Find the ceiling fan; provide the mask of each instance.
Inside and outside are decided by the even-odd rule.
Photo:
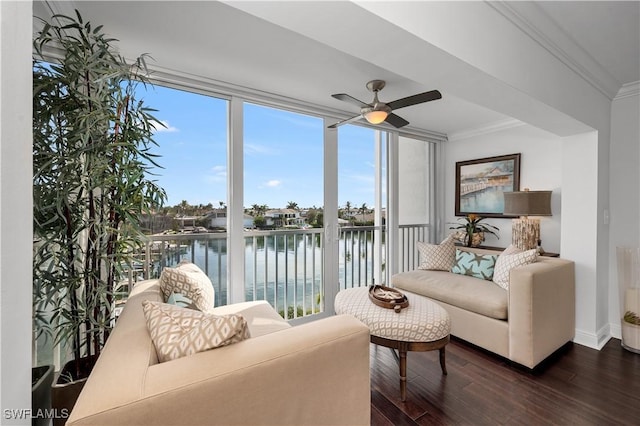
[[[367,89],[375,94],[372,103],[366,103],[344,93],[330,95],[336,99],[350,103],[360,107],[360,114],[353,117],[328,126],[330,128],[335,128],[341,125],[364,118],[371,124],[378,124],[386,122],[397,128],[405,126],[410,123],[391,111],[410,106],[443,98],[441,94],[438,90],[434,90],[410,96],[386,103],[380,102],[378,98],[378,92],[384,88],[386,83],[382,80],[371,80],[366,85]]]

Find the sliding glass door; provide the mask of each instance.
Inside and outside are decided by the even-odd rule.
[[[244,179],[245,291],[246,300],[268,300],[285,319],[292,319],[323,312],[324,224],[324,151],[323,122],[320,118],[245,102],[243,109]]]

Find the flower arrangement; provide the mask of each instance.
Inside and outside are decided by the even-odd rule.
[[[469,247],[473,245],[479,245],[484,239],[484,233],[488,233],[494,235],[499,239],[499,235],[495,232],[500,230],[497,227],[492,225],[480,222],[486,218],[480,216],[472,213],[464,217],[458,219],[459,223],[455,226],[452,226],[448,229],[463,229],[465,238],[463,242]],[[479,237],[474,237],[475,235],[479,235]]]

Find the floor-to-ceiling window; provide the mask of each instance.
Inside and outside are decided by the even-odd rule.
[[[326,162],[327,147],[331,147],[322,117],[240,99],[236,110],[230,100],[158,86],[145,93],[145,102],[158,110],[155,114],[159,122],[156,134],[158,161],[162,167],[155,170],[157,182],[168,192],[167,206],[149,218],[150,245],[144,255],[150,263],[144,272],[150,277],[158,276],[162,267],[175,265],[182,259],[192,260],[209,275],[216,291],[216,305],[231,303],[230,286],[235,285],[235,300],[268,300],[287,320],[326,311],[325,299],[342,288],[388,282],[389,252],[405,270],[416,259],[414,241],[427,239],[431,200],[431,143],[406,137],[391,139],[392,133],[356,125],[340,126],[336,132],[336,169]],[[241,221],[242,243],[238,249],[229,244],[231,216]],[[239,275],[241,284],[228,284],[229,258],[243,259]],[[398,215],[397,248],[387,243],[389,213]],[[336,212],[326,212],[326,194],[337,194]],[[398,165],[389,168],[391,140],[396,144]],[[233,160],[230,149],[235,143],[242,146],[242,161]],[[388,186],[391,180],[397,180],[401,189],[390,200]],[[241,171],[241,179],[231,181],[228,175],[233,167]],[[230,128],[234,121],[241,123],[242,131],[234,137]],[[241,217],[228,209],[230,203],[243,206]],[[326,268],[338,270],[337,278],[326,279]],[[327,245],[334,243],[337,250],[327,252]],[[325,179],[332,172],[336,179]]]
[[[245,299],[250,300],[268,300],[285,318],[290,319],[320,312],[323,308],[322,300],[323,246],[324,207],[323,120],[317,117],[245,102],[243,110],[244,181],[245,247]]]
[[[157,277],[163,267],[176,265],[181,259],[190,260],[199,266],[211,279],[216,293],[215,305],[227,304],[227,246],[226,239],[228,114],[228,101],[220,98],[156,85],[139,88],[140,95],[148,106],[157,110],[154,114],[158,121],[154,136],[157,146],[154,150],[159,166],[153,169],[154,179],[168,193],[164,208],[148,217],[147,230],[151,240],[145,255],[149,257],[147,276]]]
[[[338,188],[340,237],[339,246],[339,274],[340,288],[356,287],[381,283],[385,281],[385,263],[386,251],[385,242],[387,191],[387,142],[386,133],[362,126],[346,125],[339,128],[338,137]]]

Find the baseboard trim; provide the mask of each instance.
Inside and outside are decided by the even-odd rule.
[[[619,339],[621,339],[621,325],[619,322],[616,324],[612,324],[610,323],[609,325],[611,337]]]
[[[613,337],[611,333],[611,324],[607,324],[598,330],[596,334],[577,329],[575,331],[575,336],[573,340],[574,343],[589,347],[594,349],[601,350],[608,341]]]

